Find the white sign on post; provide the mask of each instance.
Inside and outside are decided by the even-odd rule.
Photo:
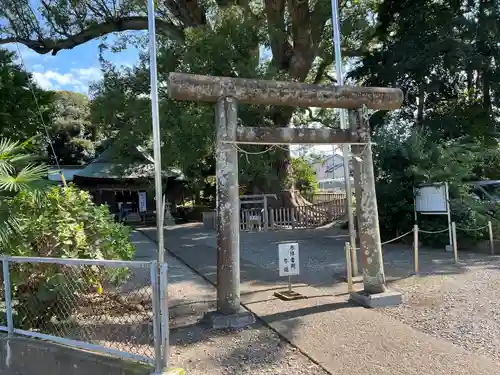
[[[299,275],[299,247],[298,243],[282,243],[278,244],[279,266],[279,276],[286,276]]]
[[[448,193],[446,184],[433,184],[435,185],[420,186],[415,189],[415,207],[416,211],[425,214],[446,214],[448,211]]]
[[[415,222],[417,222],[417,213],[428,215],[447,215],[448,221],[449,244],[446,248],[447,251],[452,251],[452,225],[449,201],[449,192],[447,183],[436,183],[432,184],[422,185],[414,189],[415,201],[414,213],[415,217]]]
[[[147,207],[146,192],[140,192],[138,193],[139,203],[139,212],[145,212],[147,211]]]

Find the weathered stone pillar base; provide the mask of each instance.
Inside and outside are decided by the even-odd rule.
[[[255,316],[247,310],[241,308],[238,312],[231,314],[224,314],[218,311],[214,311],[206,313],[201,321],[214,329],[223,329],[232,328],[236,329],[240,328],[244,328],[254,323],[255,323]]]
[[[393,291],[386,291],[381,293],[373,294],[365,293],[362,289],[361,291],[353,292],[350,295],[350,300],[365,307],[372,308],[377,308],[392,307],[400,305],[403,301],[403,297],[401,293]]]
[[[365,292],[372,294],[384,293],[386,290],[386,283],[383,264],[382,253],[378,216],[378,212],[371,146],[369,136],[367,136],[367,145],[353,145],[352,148],[354,166],[356,201],[356,213],[359,232],[363,282]],[[367,133],[369,132],[369,126],[363,118],[360,110],[349,110],[349,118],[351,129],[366,129]]]
[[[363,306],[371,308],[396,306],[402,303],[402,293],[387,290],[383,261],[378,216],[378,212],[371,146],[368,135],[368,145],[352,145],[356,200],[356,213],[361,254],[363,290],[350,293],[350,300]],[[363,118],[360,110],[349,110],[351,129],[365,128],[369,133],[369,126]]]
[[[229,97],[223,97],[218,100],[216,106],[216,127],[217,137],[216,160],[216,213],[217,217],[216,228],[217,235],[216,240],[217,262],[217,310],[224,314],[236,314],[240,308],[240,244],[239,211],[238,159],[238,154],[234,144],[237,126],[237,104],[235,100]]]

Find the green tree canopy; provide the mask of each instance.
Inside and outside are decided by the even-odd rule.
[[[68,91],[54,91],[53,116],[52,125],[50,134],[57,160],[62,165],[73,165],[84,164],[91,160],[94,156],[94,150],[95,144],[99,139],[99,135],[98,128],[92,125],[90,114],[90,103],[87,96],[80,93]],[[50,149],[48,149],[49,160],[54,164],[55,158]]]
[[[4,49],[0,49],[0,89],[2,93],[0,100],[0,137],[22,142],[27,139],[44,131],[43,123],[50,124],[50,108],[52,101],[52,94],[43,90],[38,87],[29,73],[25,71],[22,66],[16,63],[16,55],[12,52],[8,51]]]
[[[278,0],[258,2],[196,1],[157,2],[157,28],[159,36],[159,72],[161,82],[165,82],[168,71],[173,71],[252,78],[282,79],[306,82],[333,82],[329,74],[333,60],[331,18],[331,3],[327,0],[312,2]],[[117,32],[129,30],[143,30],[147,28],[146,3],[133,0],[119,0],[91,1],[83,3],[52,1],[44,1],[39,7],[22,1],[3,1],[0,16],[6,20],[3,30],[4,42],[15,40],[40,53],[56,53],[62,49],[73,48],[89,40]],[[161,92],[161,119],[164,162],[179,165],[196,180],[203,181],[198,171],[213,169],[213,152],[214,124],[213,107],[197,103],[176,103],[167,99],[165,92]],[[133,144],[147,143],[151,136],[149,128],[147,62],[145,58],[136,68],[119,71],[105,63],[105,79],[96,90],[96,107],[100,107],[99,116],[112,132],[119,132]],[[373,11],[380,0],[342,1],[341,6],[344,56],[357,56],[371,47],[370,32],[374,24]],[[254,185],[263,189],[277,191],[293,183],[289,150],[276,148],[270,152],[252,156],[242,154],[242,167],[255,171],[255,164],[264,167],[252,181],[264,181],[265,185]],[[292,123],[305,127],[303,112],[292,108],[268,106],[240,106],[240,117],[243,125],[287,126]],[[126,32],[121,41],[108,47],[114,50],[122,48],[131,41],[141,48],[145,47],[141,38],[132,40]],[[250,147],[249,152],[262,152],[263,147]],[[265,59],[262,52],[272,55],[270,60]]]

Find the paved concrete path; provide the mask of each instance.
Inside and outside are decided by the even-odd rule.
[[[199,322],[205,313],[215,310],[216,291],[212,285],[170,254],[165,255],[169,266],[168,273],[169,289],[170,365],[184,368],[187,375],[253,375],[257,374],[284,375],[328,375],[328,373],[285,341],[273,331],[259,322],[242,330],[214,330]],[[157,254],[156,244],[141,233],[132,232],[132,240],[136,248],[135,259],[155,259]]]
[[[345,373],[363,375],[401,374],[408,375],[425,373],[431,375],[465,374],[470,375],[500,373],[500,365],[488,358],[471,353],[445,340],[434,338],[374,310],[369,310],[350,304],[347,300],[345,284],[339,282],[336,276],[344,273],[343,241],[330,238],[338,232],[287,231],[252,234],[242,234],[241,248],[241,284],[242,304],[325,369],[332,374]],[[195,225],[170,227],[166,232],[166,247],[175,255],[213,283],[216,279],[216,261],[214,233]],[[300,244],[301,269],[302,273],[294,289],[308,296],[308,299],[291,302],[284,302],[273,297],[274,290],[285,288],[285,281],[277,276],[277,242],[295,240]],[[396,247],[385,251],[388,273],[400,278],[411,270],[411,254],[408,248]],[[450,254],[443,253],[423,255],[422,270],[433,268],[443,272],[460,272],[460,268],[449,264]],[[155,229],[145,229],[144,233],[154,238]]]

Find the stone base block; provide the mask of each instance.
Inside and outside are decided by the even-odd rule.
[[[373,294],[368,294],[362,290],[360,291],[350,293],[350,299],[355,302],[365,307],[372,308],[394,307],[399,305],[403,302],[403,298],[401,293],[393,291],[387,291],[383,293]]]
[[[216,311],[206,313],[202,320],[204,323],[208,324],[211,328],[215,329],[236,328],[244,328],[254,323],[255,323],[255,316],[247,310],[242,309],[236,313],[232,314],[224,314],[220,312]]]
[[[178,368],[170,368],[165,371],[159,372],[155,372],[151,375],[184,375],[186,374],[184,369]]]
[[[308,297],[299,293],[292,290],[292,291],[286,290],[288,291],[279,291],[274,293],[274,297],[275,296],[280,299],[285,301],[289,301],[301,299],[305,299]]]

